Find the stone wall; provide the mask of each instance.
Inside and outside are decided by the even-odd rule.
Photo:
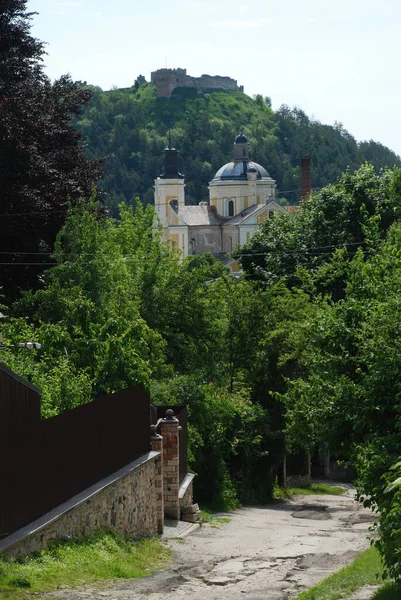
[[[160,419],[160,436],[155,425],[151,427],[151,441],[152,451],[90,487],[23,528],[0,540],[0,551],[6,556],[24,555],[45,547],[53,540],[83,537],[98,529],[114,529],[122,534],[135,537],[150,537],[164,532],[164,513],[171,518],[179,520],[181,516],[181,510],[193,504],[193,474],[187,474],[180,486],[179,451],[179,422],[174,416],[173,411],[169,408],[164,419]]]
[[[198,78],[187,75],[186,69],[171,69],[163,68],[151,73],[151,83],[155,85],[157,96],[169,98],[175,89],[181,87],[196,89],[199,93],[211,91],[235,91],[244,92],[243,86],[238,86],[237,81],[229,77],[223,76],[212,76],[205,74]]]
[[[47,546],[50,541],[63,537],[77,537],[84,536],[98,529],[112,528],[123,534],[138,537],[149,537],[158,534],[157,491],[155,485],[155,462],[161,457],[159,452],[151,452],[81,493],[29,525],[0,541],[0,549],[6,555],[15,556],[28,553]]]

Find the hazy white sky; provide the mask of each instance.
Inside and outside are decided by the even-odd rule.
[[[401,154],[401,81],[400,76],[401,0],[253,0],[146,0],[29,0],[28,9],[40,13],[34,17],[32,33],[48,43],[45,61],[49,76],[55,78],[67,72],[74,78],[105,88],[130,86],[140,73],[149,80],[151,71],[165,66],[186,68],[189,74],[198,76],[204,73],[230,76],[245,86],[245,92],[250,95],[258,93],[271,96],[274,109],[284,103],[302,108],[308,115],[330,125],[339,120],[357,140],[372,139],[379,141]]]

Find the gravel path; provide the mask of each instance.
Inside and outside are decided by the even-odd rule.
[[[331,573],[350,563],[355,555],[369,545],[367,535],[374,516],[354,501],[354,489],[348,488],[345,496],[297,496],[287,503],[260,507],[247,507],[229,514],[231,522],[218,529],[205,525],[183,540],[171,540],[166,542],[174,551],[174,561],[172,566],[163,572],[145,579],[113,583],[109,588],[88,588],[73,590],[63,590],[47,595],[47,599],[71,600],[283,600],[296,596],[298,592],[310,587]]]

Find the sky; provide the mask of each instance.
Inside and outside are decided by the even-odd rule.
[[[82,80],[107,90],[113,87],[130,87],[140,73],[149,81],[151,72],[160,68],[186,68],[189,75],[198,76],[204,73],[232,77],[245,87],[245,93],[251,96],[259,93],[272,99],[273,110],[283,104],[299,107],[311,117],[323,123],[332,124],[339,122],[358,140],[375,140],[389,147],[401,155],[401,77],[400,60],[401,2],[397,0],[256,0],[105,0],[28,0],[28,10],[38,12],[32,22],[32,35],[47,43],[45,61],[47,74],[53,79],[69,72],[74,80]]]

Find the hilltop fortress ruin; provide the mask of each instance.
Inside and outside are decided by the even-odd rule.
[[[187,74],[186,69],[173,69],[163,68],[151,73],[151,83],[155,85],[157,96],[160,97],[170,98],[174,90],[182,87],[194,89],[199,93],[206,93],[212,91],[231,91],[244,92],[244,86],[238,86],[237,81],[229,77],[221,76],[212,76],[204,74],[200,77],[192,77]]]

